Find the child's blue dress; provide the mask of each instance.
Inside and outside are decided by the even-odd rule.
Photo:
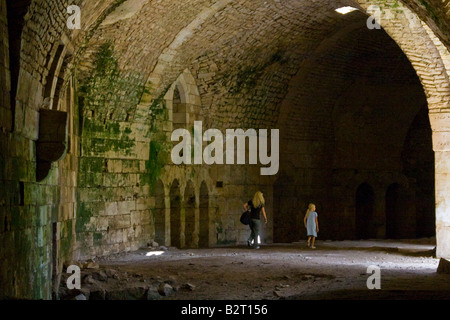
[[[316,217],[319,215],[315,212],[310,212],[307,219],[307,236],[312,236],[317,237],[317,234],[316,229],[317,231],[316,224]]]

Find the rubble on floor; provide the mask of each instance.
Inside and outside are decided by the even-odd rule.
[[[85,262],[73,262],[66,264],[60,280],[59,295],[59,300],[156,300],[168,297],[179,291],[194,291],[196,286],[190,283],[179,284],[173,276],[166,279],[159,277],[146,277],[142,274],[123,271],[118,268],[105,267],[101,266],[96,262],[89,260]],[[67,268],[70,264],[75,265],[80,267],[81,275],[81,289],[68,289],[67,281],[72,274],[66,272]]]

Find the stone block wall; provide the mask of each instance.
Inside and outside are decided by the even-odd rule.
[[[386,233],[386,217],[385,198],[388,187],[394,183],[402,183],[412,194],[417,185],[414,177],[406,175],[402,158],[406,136],[415,116],[427,102],[419,81],[410,63],[395,43],[382,30],[373,32],[365,27],[348,28],[323,42],[312,57],[291,81],[291,88],[281,106],[280,125],[284,148],[282,154],[284,175],[291,175],[289,184],[281,178],[276,183],[282,194],[286,194],[284,201],[295,204],[289,209],[280,202],[280,210],[286,214],[279,219],[292,220],[290,225],[296,224],[299,236],[305,237],[302,218],[309,202],[316,203],[321,219],[321,237],[327,239],[342,239],[355,238],[356,190],[364,181],[374,188],[376,201],[374,216],[366,222],[371,225],[369,237],[384,237]],[[416,235],[415,222],[404,224],[409,231],[409,237]],[[416,196],[428,203],[434,203],[433,195],[426,197],[422,194]],[[430,153],[432,146],[428,143],[426,152]],[[415,217],[415,209],[411,207],[411,216]],[[432,177],[434,171],[429,168],[428,175]],[[431,142],[430,132],[428,137]]]
[[[443,21],[447,2],[430,2],[420,14],[434,21],[429,27],[409,21],[401,14],[382,26],[400,48],[397,52],[383,41],[365,42],[368,36],[354,28],[366,21],[363,12],[340,17],[334,10],[337,5],[369,6],[369,1],[214,1],[210,0],[142,2],[137,7],[127,6],[124,0],[92,1],[32,1],[24,17],[20,54],[20,69],[17,75],[11,75],[6,0],[0,0],[0,244],[0,273],[1,297],[51,298],[64,262],[137,249],[164,233],[163,243],[168,246],[174,233],[184,245],[205,243],[204,220],[208,221],[207,244],[211,246],[244,243],[249,229],[238,222],[242,206],[259,189],[266,195],[269,223],[263,232],[263,242],[277,241],[277,232],[291,226],[292,242],[302,238],[302,216],[309,201],[317,202],[319,214],[323,212],[322,233],[333,239],[353,234],[355,188],[364,181],[373,180],[377,199],[382,199],[387,186],[398,181],[407,186],[412,180],[402,172],[400,142],[378,133],[401,122],[397,137],[405,137],[423,96],[417,95],[419,85],[404,75],[409,75],[393,57],[406,55],[420,80],[429,107],[436,160],[436,221],[439,255],[448,256],[448,178],[448,134],[447,115],[449,97],[447,43],[445,37]],[[164,98],[180,76],[188,72],[184,101],[193,118],[204,121],[204,128],[282,129],[281,169],[276,177],[260,176],[259,166],[173,166],[167,159],[173,115]],[[39,110],[54,108],[68,113],[66,151],[62,159],[54,162],[47,178],[36,183],[36,142],[39,138]],[[391,123],[380,123],[376,95],[390,96],[381,102],[387,113],[389,108],[412,106],[407,119],[390,114]],[[66,9],[69,4],[81,5],[83,18],[81,30],[68,30]],[[171,201],[181,203],[179,214],[180,230],[171,230]],[[358,93],[374,89],[379,91],[362,102]],[[289,223],[279,226],[279,212],[290,214]],[[10,101],[11,83],[18,83],[14,101]],[[45,99],[48,92],[54,92],[55,104],[50,104]],[[361,40],[359,49],[353,52],[352,39]],[[382,147],[381,140],[397,151],[392,153]],[[393,53],[383,62],[382,50]],[[370,74],[377,74],[378,83],[371,83]],[[348,61],[360,59],[362,63],[356,67]],[[413,92],[402,86],[398,82],[408,83]],[[356,122],[361,127],[346,129]],[[382,205],[377,205],[377,212],[384,212]],[[373,143],[367,146],[365,136]],[[418,1],[403,1],[411,5]],[[384,81],[386,73],[392,77]]]
[[[150,124],[134,122],[131,114],[126,112],[127,108],[135,106],[143,89],[132,81],[140,76],[122,75],[117,65],[116,53],[111,45],[106,43],[98,49],[97,56],[91,77],[79,83],[78,101],[81,115],[81,146],[79,162],[77,198],[78,202],[76,230],[78,236],[80,257],[89,257],[132,250],[151,242],[154,238],[153,221],[149,209],[151,205],[149,185],[144,183],[143,176],[150,153]]]
[[[11,90],[9,60],[9,44],[7,16],[6,6],[6,2],[4,0],[0,2],[0,48],[0,97],[1,97],[0,104],[0,126],[3,132],[10,131],[11,125],[10,91]]]
[[[2,297],[40,298],[47,299],[52,297],[52,285],[55,269],[61,270],[63,264],[54,262],[71,258],[74,245],[74,223],[75,193],[77,164],[76,156],[66,156],[62,162],[53,165],[47,178],[40,183],[36,183],[36,150],[35,143],[39,138],[39,109],[48,108],[43,100],[44,89],[55,51],[65,31],[65,19],[64,14],[67,3],[61,1],[40,3],[32,2],[24,19],[20,60],[20,70],[17,81],[17,89],[15,103],[15,120],[11,119],[11,107],[9,97],[9,80],[2,84],[2,130],[0,134],[1,144],[1,182],[2,186],[1,215],[2,226],[0,234],[2,245],[1,254],[4,265],[0,279],[3,288]],[[5,4],[2,0],[2,21],[1,26],[2,40],[2,79],[7,75],[8,39],[5,27]],[[72,143],[72,154],[77,150],[76,140],[71,135]],[[14,120],[14,132],[9,132],[11,124]],[[60,259],[52,259],[53,253]],[[72,122],[76,116],[71,115]]]

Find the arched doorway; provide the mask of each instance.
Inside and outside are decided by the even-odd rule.
[[[362,183],[358,188],[356,192],[355,203],[355,233],[356,239],[362,239],[375,238],[376,236],[373,226],[374,206],[374,192],[372,187],[366,183]]]
[[[181,246],[181,203],[180,188],[178,180],[174,180],[171,187],[170,192],[170,241],[172,246],[180,248]]]
[[[199,215],[199,247],[204,248],[209,247],[209,197],[208,188],[205,182],[203,181],[200,188],[200,192]]]
[[[156,183],[153,191],[153,195],[155,200],[155,206],[153,210],[153,219],[155,227],[155,241],[162,245],[166,245],[166,227],[165,204],[165,199],[164,186],[160,179]]]
[[[198,243],[195,234],[195,207],[196,199],[194,187],[191,181],[188,181],[185,189],[184,198],[185,225],[185,245],[190,248],[197,247]]]
[[[389,238],[395,239],[416,238],[416,210],[413,195],[409,194],[407,189],[397,183],[394,183],[389,186],[386,193],[386,237]]]

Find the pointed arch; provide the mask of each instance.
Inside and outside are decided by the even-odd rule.
[[[181,248],[181,203],[180,184],[178,180],[174,180],[171,185],[170,192],[170,245],[176,247]]]
[[[174,129],[182,128],[190,130],[194,124],[194,121],[200,119],[201,101],[200,96],[196,82],[194,78],[188,69],[185,69],[169,89],[164,97],[169,116],[169,121],[171,121]]]
[[[205,248],[209,247],[210,220],[209,207],[210,209],[209,200],[209,191],[207,185],[205,181],[203,181],[200,186],[199,217],[199,248]]]
[[[195,212],[196,204],[196,198],[195,189],[193,183],[189,180],[186,185],[184,195],[184,206],[183,204],[185,216],[185,245],[190,248],[198,246],[198,238],[196,234],[196,216]]]

